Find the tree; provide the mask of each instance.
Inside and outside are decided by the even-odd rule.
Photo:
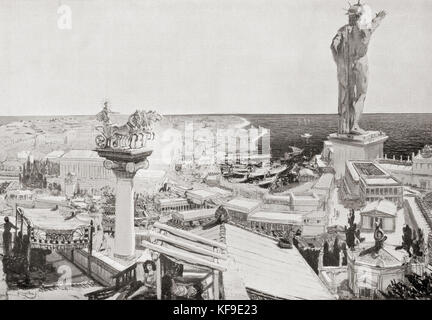
[[[399,282],[392,280],[390,285],[387,288],[386,292],[381,291],[384,297],[390,299],[432,299],[432,275],[425,274],[423,277],[416,274],[412,274],[410,275],[406,275],[406,282],[399,281]]]
[[[341,248],[342,246],[342,251],[344,255],[343,257],[342,264],[343,266],[347,265],[347,246],[345,242],[343,242]]]
[[[323,247],[323,266],[328,266],[330,265],[329,252],[329,245],[327,241],[325,241]]]
[[[339,245],[339,241],[337,237],[336,238],[334,242],[332,255],[333,257],[333,265],[335,266],[339,266],[340,258],[340,250],[341,252]]]
[[[103,199],[101,208],[103,213],[109,215],[113,215],[115,212],[115,196],[113,190],[109,187],[107,186],[102,188],[102,197]]]

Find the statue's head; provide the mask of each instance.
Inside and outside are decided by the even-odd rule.
[[[357,25],[359,29],[369,29],[371,28],[372,18],[372,12],[371,8],[367,5],[365,4],[361,4],[360,1],[357,4],[351,5],[347,11],[347,14],[349,18],[349,24],[353,26]]]
[[[351,25],[355,25],[360,17],[361,15],[361,6],[362,6],[359,2],[358,4],[350,5],[349,10],[348,8],[347,13],[349,20],[349,24]]]

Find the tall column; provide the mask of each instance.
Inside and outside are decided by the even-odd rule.
[[[98,154],[106,159],[104,162],[105,169],[112,171],[116,177],[116,192],[115,215],[114,257],[125,260],[129,260],[135,257],[135,240],[134,217],[134,187],[133,180],[137,171],[141,169],[147,169],[149,165],[147,158],[152,152],[152,150],[142,148],[131,150],[111,150],[97,149]]]
[[[124,171],[113,170],[117,178],[116,189],[115,220],[115,232],[114,255],[119,258],[127,259],[135,256],[135,243],[134,220],[134,189],[133,180],[135,173],[124,172]]]

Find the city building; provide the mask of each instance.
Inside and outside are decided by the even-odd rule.
[[[180,198],[160,198],[155,200],[155,205],[157,210],[161,212],[180,211],[178,212],[189,210],[191,209],[191,205],[187,199],[179,197]]]
[[[19,180],[19,176],[22,172],[22,163],[16,159],[9,159],[0,163],[0,181],[4,181]]]
[[[311,237],[319,235],[327,232],[328,222],[328,215],[326,211],[315,211],[303,214],[303,219],[302,236],[307,237]]]
[[[303,216],[302,214],[287,212],[278,212],[262,210],[259,210],[248,215],[247,219],[249,227],[261,231],[286,231],[297,230],[302,229],[303,221]]]
[[[426,145],[423,149],[418,151],[416,156],[413,152],[411,160],[409,157],[405,160],[389,159],[385,156],[385,157],[377,160],[381,166],[393,175],[405,185],[414,186],[423,189],[432,190],[432,146]]]
[[[211,202],[211,200],[219,198],[219,194],[203,189],[194,189],[186,191],[186,198],[191,202],[197,205],[205,206],[209,206]]]
[[[215,193],[221,198],[227,198],[232,196],[232,192],[229,190],[218,187],[209,187],[208,190]]]
[[[69,174],[74,174],[77,181],[77,189],[92,194],[98,193],[100,189],[106,186],[114,186],[115,182],[115,177],[111,170],[106,169],[103,164],[104,163],[104,159],[98,156],[97,152],[90,150],[71,150],[66,153],[59,159],[60,167],[60,177],[62,184],[62,190],[65,190],[65,182]]]
[[[261,201],[253,199],[243,198],[237,197],[227,202],[222,206],[227,210],[230,217],[234,220],[243,221],[247,221],[248,216],[250,214],[261,206]]]
[[[313,187],[311,191],[319,196],[326,204],[329,199],[331,194],[335,187],[335,179],[334,174],[330,173],[323,173]]]
[[[172,213],[172,219],[174,223],[184,225],[182,226],[190,225],[194,225],[194,223],[202,224],[201,223],[210,221],[214,219],[217,208],[202,209],[182,211]]]
[[[367,203],[360,213],[361,220],[360,225],[361,231],[369,232],[373,232],[376,227],[376,223],[382,223],[382,229],[386,232],[394,232],[396,227],[396,218],[398,209],[395,203],[391,201],[387,200],[380,200],[368,203]]]
[[[263,201],[262,208],[267,209],[279,210],[286,211],[291,210],[291,198],[290,194],[267,194],[263,197]]]
[[[402,252],[394,250],[390,245],[380,249],[378,253],[368,253],[364,255],[360,255],[361,251],[375,245],[371,242],[366,243],[361,243],[359,247],[354,251],[348,250],[347,263],[348,285],[356,297],[367,298],[373,298],[380,295],[380,291],[385,292],[392,281],[399,282],[405,280],[405,259]]]
[[[54,162],[59,162],[59,160],[65,153],[65,151],[61,150],[54,150],[44,156],[43,160],[48,160]]]
[[[386,199],[396,203],[398,207],[401,207],[403,203],[403,186],[397,179],[383,169],[379,164],[372,161],[361,161],[354,160],[346,162],[346,172],[343,181],[343,185],[342,187],[344,194],[352,198],[356,198],[363,202],[372,202],[382,199]]]
[[[321,201],[318,195],[312,192],[308,191],[304,192],[292,192],[290,193],[291,203],[291,210],[294,211],[298,211],[309,212],[318,210],[321,206]]]

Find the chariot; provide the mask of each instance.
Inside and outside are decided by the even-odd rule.
[[[100,133],[95,138],[96,146],[101,149],[107,148],[116,149],[135,149],[145,147],[148,140],[154,140],[155,136],[153,129],[153,124],[161,120],[162,116],[154,111],[141,111],[137,110],[129,116],[128,121],[124,124],[119,126],[111,123],[107,106],[105,106],[103,110],[97,115],[97,120],[103,123],[95,129]]]

